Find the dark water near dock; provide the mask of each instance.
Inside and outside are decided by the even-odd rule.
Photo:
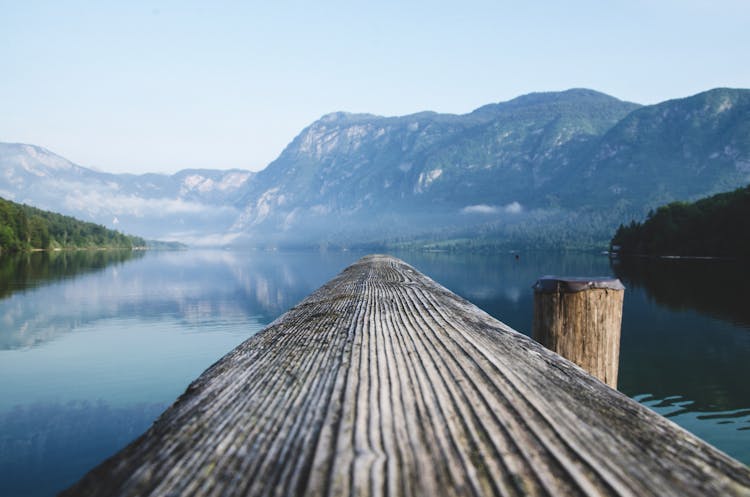
[[[137,436],[209,365],[364,254],[328,253],[205,252],[189,251],[145,253],[89,252],[42,254],[0,260],[0,496],[53,495]],[[619,389],[744,462],[750,464],[750,307],[744,282],[750,274],[746,265],[720,261],[621,261],[613,267],[605,255],[540,253],[497,256],[408,253],[395,254],[520,332],[530,332],[533,302],[531,286],[540,275],[617,275],[626,284]]]

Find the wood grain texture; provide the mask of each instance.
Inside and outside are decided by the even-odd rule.
[[[528,496],[608,495],[629,496],[750,496],[749,469],[597,380],[578,367],[503,324],[393,257],[369,255],[350,267],[255,336],[243,343],[203,373],[143,436],[92,471],[61,495],[122,496],[358,495],[469,496],[473,495]]]
[[[589,288],[579,291],[554,290],[550,291],[535,291],[532,337],[546,347],[578,365],[613,388],[617,387],[619,364],[621,327],[624,291],[606,288]]]

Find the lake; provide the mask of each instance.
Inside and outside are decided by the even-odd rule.
[[[194,251],[130,253],[96,251],[0,257],[0,496],[50,496],[71,484],[91,468],[138,436],[203,370],[361,256],[352,252],[270,252]],[[489,255],[430,253],[394,254],[520,332],[530,333],[533,303],[532,285],[539,276],[618,276],[626,286],[618,389],[740,460],[750,465],[750,306],[747,301],[748,265],[725,261],[629,260],[611,262],[607,256],[582,253],[533,253]]]

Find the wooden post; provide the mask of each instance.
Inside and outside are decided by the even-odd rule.
[[[575,363],[613,388],[617,388],[622,311],[624,287],[618,278],[584,278],[574,277],[562,278],[546,276],[537,281],[533,288],[535,292],[534,311],[532,330],[533,338],[546,347]]]

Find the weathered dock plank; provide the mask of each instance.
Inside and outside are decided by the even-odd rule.
[[[346,495],[657,496],[750,496],[750,472],[748,468],[592,377],[578,367],[504,325],[395,258],[368,255],[209,368],[139,439],[92,471],[61,495],[132,496]]]

